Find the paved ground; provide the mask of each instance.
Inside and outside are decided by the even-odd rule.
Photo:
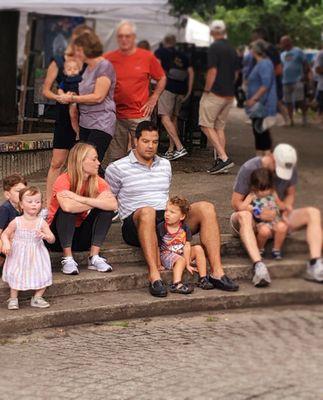
[[[13,339],[2,339],[0,348],[1,356],[0,374],[1,400],[103,399],[142,400],[247,400],[251,399],[272,400],[318,400],[323,398],[322,370],[323,360],[323,306],[312,307],[256,310],[227,313],[217,313],[110,323],[105,325],[43,331]]]

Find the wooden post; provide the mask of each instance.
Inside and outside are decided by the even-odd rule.
[[[24,61],[22,69],[21,80],[21,88],[19,106],[18,122],[18,126],[17,131],[19,135],[23,133],[24,124],[25,112],[27,93],[28,82],[29,66],[29,57],[31,44],[32,28],[33,18],[29,13],[28,16],[27,21],[26,34],[24,52]]]
[[[18,36],[19,16],[19,12],[15,11],[0,11],[0,83],[0,129],[5,130],[12,129],[17,121],[16,90],[17,60],[17,46]]]

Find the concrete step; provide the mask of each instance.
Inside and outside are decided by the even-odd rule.
[[[109,260],[110,264],[115,264],[140,262],[144,262],[143,254],[140,248],[129,246],[122,241],[120,224],[114,224],[108,236],[107,240],[104,244],[101,251],[101,255]],[[246,257],[247,255],[244,247],[241,243],[239,238],[234,237],[230,234],[221,234],[221,253],[223,257]],[[308,251],[307,245],[302,236],[294,236],[287,238],[283,248],[285,256],[296,255],[306,255]],[[79,265],[85,265],[87,262],[88,252],[80,252],[74,254],[74,256]],[[61,253],[51,253],[52,265],[54,270],[60,268]],[[199,243],[199,235],[195,235],[193,239],[193,243]]]
[[[144,263],[122,264],[114,264],[114,271],[110,273],[101,273],[89,270],[85,267],[80,268],[80,275],[74,276],[69,276],[65,275],[60,272],[54,272],[53,285],[46,292],[46,297],[55,298],[61,296],[127,290],[141,289],[148,286],[147,275],[147,269]],[[297,258],[290,258],[279,261],[268,260],[267,264],[271,275],[272,279],[292,278],[301,276],[305,270],[305,259]],[[228,258],[223,259],[224,270],[227,275],[236,280],[242,281],[244,280],[251,281],[252,275],[251,263],[245,258]],[[0,302],[5,302],[8,297],[9,290],[6,283],[0,281]],[[161,273],[163,278],[167,283],[171,282],[172,276],[172,272],[169,271]],[[189,273],[185,272],[184,280],[194,282],[199,278],[196,273],[193,278]],[[20,298],[30,298],[31,292],[21,292]]]
[[[0,334],[7,334],[17,333],[40,328],[54,327],[88,323],[95,323],[108,321],[176,314],[190,312],[223,310],[252,307],[262,307],[279,305],[323,303],[323,285],[293,278],[274,281],[270,287],[263,289],[254,288],[250,283],[242,283],[239,291],[234,293],[223,292],[218,290],[204,291],[197,289],[190,295],[169,294],[166,298],[155,298],[149,295],[148,291],[144,289],[82,295],[64,296],[52,299],[50,308],[41,310],[31,308],[28,303],[22,303],[19,311],[7,311],[5,303],[0,306]]]

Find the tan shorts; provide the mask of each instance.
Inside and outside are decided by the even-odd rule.
[[[166,115],[170,117],[175,116],[179,116],[179,115],[184,97],[184,95],[176,94],[166,90],[164,90],[161,95],[158,101],[158,115]]]
[[[239,222],[237,218],[237,212],[233,212],[230,217],[230,224],[232,235],[235,237],[240,237],[240,226]],[[255,233],[256,231],[256,224],[253,220],[253,226]]]
[[[237,212],[233,212],[230,217],[230,226],[232,234],[235,237],[240,237],[240,225],[237,216]],[[258,225],[253,219],[253,229],[256,234],[257,231],[257,227],[259,226],[259,222]],[[292,232],[292,231],[289,227],[288,234],[289,236]],[[261,224],[265,223],[266,222],[261,222]]]
[[[150,118],[138,118],[136,119],[118,119],[116,125],[116,129],[115,134],[110,144],[106,154],[105,164],[109,164],[127,155],[128,150],[129,134],[130,134],[132,138],[134,137],[136,128],[139,123]]]
[[[222,130],[225,128],[226,121],[230,110],[233,104],[233,97],[221,97],[216,95],[212,93],[204,93],[200,101],[199,114],[199,125],[203,127],[212,128]]]

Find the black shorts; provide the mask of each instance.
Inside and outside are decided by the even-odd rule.
[[[73,147],[76,142],[76,134],[72,127],[70,119],[69,109],[69,105],[57,103],[56,106],[56,118],[54,131],[53,146],[54,149],[64,149],[69,150]]]
[[[320,114],[323,113],[323,91],[318,91],[316,101],[317,99],[318,106],[318,110]]]
[[[122,229],[122,234],[124,241],[128,244],[132,246],[140,247],[140,244],[136,226],[133,220],[133,217],[134,213],[133,213],[123,220]],[[163,210],[157,210],[156,213],[156,228],[159,223],[164,221],[164,215],[165,211]]]
[[[88,129],[80,126],[80,141],[83,142],[91,144],[95,146],[98,154],[98,158],[101,163],[103,159],[112,139],[112,135],[109,134],[100,130],[94,129]]]

